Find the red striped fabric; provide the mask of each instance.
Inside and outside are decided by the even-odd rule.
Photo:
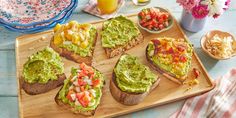
[[[213,90],[209,92],[202,95],[191,98],[187,100],[186,101],[181,110],[178,111],[169,117],[172,118],[206,118],[204,117],[211,118],[232,118],[236,117],[236,69],[232,69],[231,71],[222,77],[216,80],[215,79],[216,86]]]
[[[83,9],[83,11],[96,16],[104,19],[108,19],[113,17],[117,15],[117,13],[120,9],[125,3],[125,0],[118,0],[118,7],[116,11],[114,13],[110,14],[100,14],[100,13],[97,7],[97,0],[90,0],[88,3],[88,5],[87,3]]]

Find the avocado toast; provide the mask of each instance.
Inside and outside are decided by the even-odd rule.
[[[190,67],[191,67],[192,55],[193,50],[192,45],[183,39],[177,39],[165,37],[161,38],[157,38],[150,41],[146,49],[146,57],[147,59],[150,63],[152,67],[161,73],[169,79],[179,84],[184,84],[182,83],[186,80]]]
[[[22,76],[20,79],[21,85],[25,92],[32,95],[43,93],[55,88],[63,84],[63,82],[66,78],[65,74],[63,73],[64,71],[63,63],[58,53],[57,53],[52,49],[48,47],[34,54],[29,57],[27,62],[24,64],[23,69]]]
[[[79,67],[77,68],[72,68],[71,71],[71,76],[64,81],[64,85],[63,86],[57,94],[55,98],[55,101],[58,105],[63,106],[67,109],[71,110],[72,112],[77,113],[88,116],[94,115],[96,109],[100,103],[100,102],[102,95],[102,89],[105,82],[105,79],[101,72],[100,72],[94,68],[86,65],[85,63],[81,63]]]
[[[137,57],[132,56],[127,54],[125,54],[120,57],[113,71],[112,79],[110,82],[110,90],[113,97],[119,102],[126,105],[134,105],[139,103],[158,85],[160,80],[157,75],[151,72],[149,68],[138,61]]]
[[[50,46],[57,52],[62,56],[70,60],[74,61],[78,63],[82,63],[83,62],[91,66],[93,53],[94,51],[94,47],[96,43],[97,37],[97,31],[95,27],[90,24],[80,24],[75,21],[70,21],[69,23],[61,25],[59,24],[58,23],[54,29],[54,35],[50,43]]]
[[[109,19],[103,23],[102,31],[101,36],[102,42],[102,46],[105,50],[107,56],[110,58],[118,55],[140,43],[143,42],[144,39],[142,34],[139,30],[135,23],[123,16],[119,16],[114,18]]]

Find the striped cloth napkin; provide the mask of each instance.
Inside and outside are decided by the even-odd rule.
[[[236,118],[236,69],[232,69],[230,72],[215,81],[216,85],[216,87],[211,91],[202,95],[191,98],[187,100],[186,101],[183,106],[181,110],[174,113],[170,118],[206,118],[204,117],[211,118]]]
[[[117,15],[117,13],[120,9],[125,3],[125,0],[118,0],[118,6],[116,11],[110,14],[100,14],[100,13],[97,7],[97,0],[90,0],[85,6],[83,9],[83,11],[96,16],[104,19],[108,19],[113,17]]]

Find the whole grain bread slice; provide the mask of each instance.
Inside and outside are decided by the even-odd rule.
[[[116,75],[114,71],[113,71],[112,75],[112,79],[110,81],[110,91],[114,99],[119,102],[125,105],[135,105],[143,101],[146,96],[154,89],[159,85],[160,79],[158,76],[155,82],[154,82],[150,88],[150,90],[146,92],[142,93],[137,93],[125,92],[121,90],[118,86],[117,82],[116,81]],[[121,59],[119,59],[116,64],[115,66],[116,68],[116,66],[120,60]],[[125,55],[124,53],[123,55]]]
[[[155,88],[159,85],[160,80],[158,77],[157,79],[153,84],[150,89],[149,91],[142,93],[131,93],[122,91],[118,86],[116,80],[116,76],[113,71],[111,82],[110,80],[110,91],[112,95],[115,99],[116,100],[121,103],[125,105],[135,105],[143,101],[146,96]]]
[[[59,93],[63,87],[63,85],[56,95],[54,99],[57,104],[63,108],[71,111],[76,114],[80,114],[86,116],[93,116],[95,114],[96,110],[99,106],[101,104],[97,104],[99,105],[93,110],[87,111],[80,110],[77,110],[69,105],[70,104],[67,104],[63,102],[59,99],[58,100],[59,94]],[[102,95],[104,91],[103,92],[103,87],[104,87],[106,83],[104,79],[103,84],[103,85],[101,89],[102,89]],[[94,68],[97,72],[98,70]],[[101,97],[100,101],[102,99]]]
[[[85,63],[88,65],[91,65],[92,63],[93,56],[94,50],[96,43],[98,35],[97,31],[96,34],[93,44],[92,45],[91,51],[92,49],[91,56],[89,56],[83,57],[78,54],[75,53],[75,52],[68,50],[64,48],[59,47],[52,42],[54,42],[54,38],[51,39],[50,43],[50,47],[54,49],[54,50],[60,54],[60,56],[64,57],[75,62],[80,63],[84,62]]]
[[[59,78],[56,80],[50,80],[46,83],[45,84],[39,83],[32,83],[32,84],[25,81],[23,76],[22,78],[21,76],[20,80],[21,86],[26,93],[32,95],[34,95],[44,93],[49,91],[62,85],[64,81],[66,78],[65,74],[64,73],[56,76]]]
[[[147,45],[146,52],[146,58],[149,63],[150,63],[151,67],[160,73],[164,76],[168,78],[170,80],[178,84],[183,84],[186,79],[187,79],[187,75],[183,76],[179,78],[175,77],[177,76],[161,68],[155,64],[154,63],[150,58],[148,55],[148,47]]]
[[[121,54],[125,52],[124,51],[128,50],[137,45],[143,42],[144,40],[144,38],[141,32],[140,33],[139,35],[135,37],[131,40],[125,45],[121,46],[117,46],[113,48],[104,48],[106,53],[107,57],[111,58]]]

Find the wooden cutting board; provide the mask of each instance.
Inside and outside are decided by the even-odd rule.
[[[105,52],[101,45],[101,41],[99,36],[96,44],[93,61],[92,65],[103,73],[107,77],[106,84],[104,88],[101,103],[98,107],[94,117],[109,117],[116,116],[160,105],[197,95],[207,92],[214,88],[214,85],[198,57],[194,51],[192,58],[192,63],[191,67],[196,68],[201,71],[201,73],[198,79],[200,83],[198,85],[192,86],[192,89],[188,90],[189,86],[187,85],[178,85],[164,77],[152,69],[153,72],[160,76],[161,80],[159,86],[154,89],[145,99],[144,101],[137,105],[131,106],[126,106],[119,103],[114,99],[110,93],[109,89],[109,85],[113,68],[119,56],[109,59],[106,57]],[[40,32],[42,33],[24,35],[16,38],[16,55],[17,73],[17,77],[19,88],[19,109],[21,117],[47,117],[51,118],[56,117],[68,118],[73,117],[83,117],[78,114],[74,114],[70,111],[60,107],[54,102],[54,98],[60,87],[43,94],[37,95],[29,95],[24,92],[20,85],[19,78],[21,76],[23,64],[27,61],[27,57],[36,52],[43,49],[47,46],[49,46],[49,42],[53,35],[53,31]],[[151,39],[158,37],[162,37],[183,38],[188,40],[186,36],[177,22],[174,18],[174,25],[170,30],[163,32],[159,34],[151,34],[145,31],[141,30],[145,38],[144,42],[140,44],[126,52],[127,53],[138,57],[140,61],[144,64],[150,66],[146,60],[145,55],[145,50],[148,43]],[[69,76],[71,67],[79,66],[78,64],[63,58],[65,70],[67,77]],[[102,26],[103,21],[99,21],[91,23],[98,28],[100,34]],[[135,13],[134,15],[127,16],[133,21],[137,23],[137,16]],[[188,75],[187,81],[194,79],[191,69]]]

